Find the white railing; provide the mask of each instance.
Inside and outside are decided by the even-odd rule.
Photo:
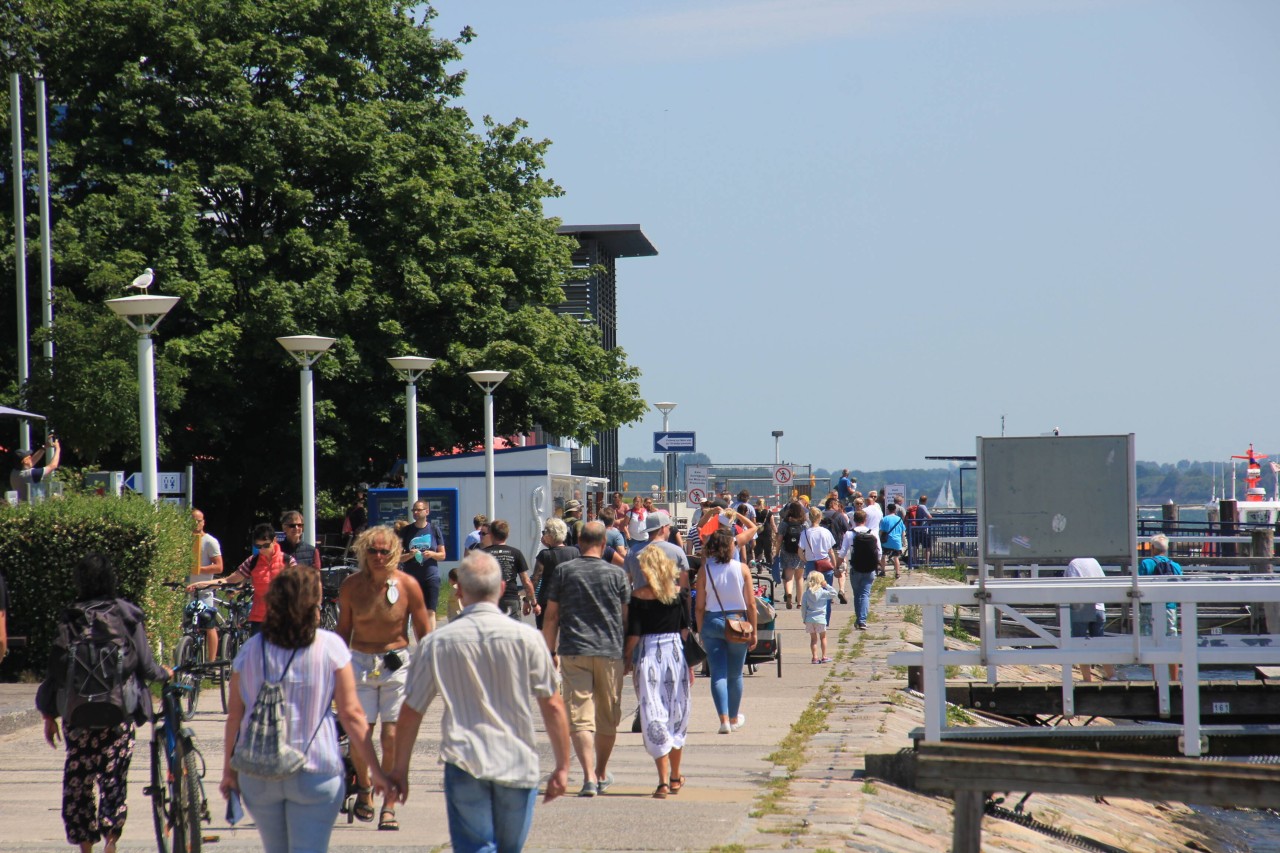
[[[921,606],[924,644],[920,651],[893,653],[889,664],[923,667],[926,741],[940,741],[946,729],[946,666],[986,666],[988,683],[996,683],[999,665],[1060,665],[1064,715],[1074,715],[1073,664],[1141,664],[1153,667],[1161,717],[1170,713],[1168,664],[1181,665],[1183,685],[1198,685],[1200,671],[1204,666],[1241,665],[1280,665],[1280,634],[1198,634],[1198,605],[1246,603],[1265,606],[1271,631],[1280,630],[1280,575],[1238,575],[1227,578],[1192,578],[1173,576],[987,580],[980,586],[893,587],[886,591],[886,604]],[[1109,616],[1128,609],[1130,632],[1091,639],[1070,637],[1070,604],[1105,603]],[[979,648],[964,650],[945,649],[944,610],[949,605],[979,608]],[[1182,690],[1183,753],[1192,757],[1203,753],[1202,735],[1211,734],[1214,726],[1202,726],[1199,689]],[[1030,620],[1019,608],[1058,606],[1059,624],[1057,633]],[[1033,633],[1032,637],[998,637],[996,628],[1000,617],[1011,618]],[[1177,603],[1181,636],[1168,636],[1160,613],[1167,603]],[[1151,606],[1157,617],[1150,620],[1153,636],[1141,636],[1136,605]]]

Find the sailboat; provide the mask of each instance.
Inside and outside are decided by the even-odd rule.
[[[956,505],[954,499],[950,479],[948,478],[941,489],[934,503],[934,509],[955,509]]]

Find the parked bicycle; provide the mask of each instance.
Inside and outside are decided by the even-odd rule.
[[[339,607],[338,602],[340,587],[348,576],[359,570],[355,563],[351,562],[321,570],[322,587],[321,628],[332,631],[336,629],[339,616]]]
[[[206,631],[217,622],[216,607],[227,603],[214,597],[213,606],[198,598],[192,598],[184,607],[182,623],[182,634],[175,649],[173,659],[175,667],[202,664],[217,665],[207,671],[211,680],[219,690],[222,710],[225,714],[227,707],[227,680],[224,670],[229,661],[224,659],[213,661],[208,660],[206,642]],[[197,710],[200,694],[203,688],[202,679],[196,679],[184,696],[185,704],[183,718],[189,721]],[[170,582],[162,585],[172,589],[184,589],[184,584]]]
[[[251,636],[248,619],[253,603],[253,591],[248,585],[237,588],[233,587],[224,589],[228,614],[227,624],[222,630],[220,637],[222,656],[227,662],[229,668],[239,651]],[[229,678],[229,670],[223,673]]]
[[[158,848],[162,853],[199,853],[204,839],[202,825],[211,821],[203,784],[205,765],[191,729],[183,725],[183,708],[195,686],[206,676],[222,669],[222,664],[214,663],[184,664],[175,668],[173,677],[161,689],[161,710],[157,720],[153,720],[150,756],[150,783],[143,791],[150,798]]]

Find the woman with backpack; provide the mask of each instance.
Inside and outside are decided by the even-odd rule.
[[[346,793],[346,780],[331,703],[336,702],[337,716],[349,738],[350,747],[368,765],[374,792],[386,796],[392,787],[379,766],[364,712],[357,695],[350,650],[339,635],[320,628],[321,586],[318,573],[307,567],[289,566],[273,579],[266,593],[264,629],[246,643],[234,661],[224,739],[224,765],[220,789],[224,797],[243,796],[245,806],[254,817],[266,853],[328,849],[332,827]],[[399,594],[388,586],[388,600]],[[281,717],[288,726],[272,726]]]
[[[62,717],[61,734],[65,741],[66,757],[63,778],[62,815],[68,841],[88,853],[99,839],[105,839],[104,851],[115,851],[127,815],[126,802],[128,770],[133,752],[135,725],[149,720],[152,704],[144,681],[167,680],[172,671],[156,663],[148,644],[142,611],[130,602],[117,597],[115,572],[110,559],[99,553],[89,553],[75,567],[76,600],[63,615],[51,652],[46,677],[37,692],[36,704],[44,719],[44,739],[56,749],[60,731],[57,718]],[[123,667],[103,666],[124,640]],[[95,677],[103,672],[120,672],[124,681],[109,685]]]
[[[799,545],[801,536],[805,527],[805,513],[802,503],[793,500],[785,509],[778,529],[779,539],[779,550],[786,609],[793,609],[792,585],[794,581],[796,592],[795,604],[798,603],[801,592],[800,585],[805,566],[804,558]]]

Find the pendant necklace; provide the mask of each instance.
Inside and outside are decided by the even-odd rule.
[[[398,582],[396,578],[388,578],[386,582],[387,586],[386,594],[386,598],[389,603],[393,605],[399,600],[399,592],[397,586]]]

